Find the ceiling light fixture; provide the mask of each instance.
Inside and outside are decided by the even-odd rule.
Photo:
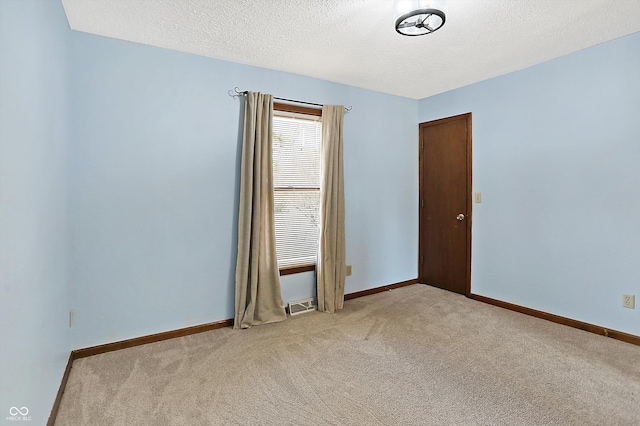
[[[439,29],[444,25],[446,18],[446,0],[394,0],[394,11],[395,29],[399,34],[409,36],[418,36],[432,33]]]

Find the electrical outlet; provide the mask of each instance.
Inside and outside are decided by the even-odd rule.
[[[631,294],[623,294],[623,297],[622,306],[626,308],[635,309],[635,295]]]
[[[352,274],[352,265],[346,265],[346,274],[344,275],[349,276]]]

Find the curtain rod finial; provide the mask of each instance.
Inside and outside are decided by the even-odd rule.
[[[228,93],[232,98],[236,99],[245,94],[247,93],[243,91],[240,91],[239,87],[234,87],[234,89],[233,90],[229,90]]]

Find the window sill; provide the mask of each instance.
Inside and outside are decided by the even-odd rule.
[[[304,265],[287,266],[279,268],[279,272],[280,276],[288,275],[307,272],[315,271],[317,265],[313,264],[308,264]]]

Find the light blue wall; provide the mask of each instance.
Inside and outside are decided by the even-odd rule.
[[[240,102],[226,93],[235,86],[287,98],[354,106],[345,121],[345,188],[347,203],[347,262],[353,265],[353,275],[346,280],[347,293],[416,278],[417,238],[417,101],[309,78],[80,33],[72,33],[72,89],[74,177],[73,182],[74,267],[73,306],[76,312],[73,346],[84,347],[233,317],[239,166]],[[283,278],[284,302],[314,295],[313,274]]]
[[[10,406],[28,406],[35,424],[45,423],[70,350],[232,317],[239,150],[240,102],[226,95],[235,86],[285,97],[354,106],[345,121],[345,175],[347,206],[347,263],[353,265],[353,275],[346,280],[349,293],[417,277],[417,123],[471,110],[474,124],[474,190],[483,192],[483,203],[474,205],[472,290],[476,293],[640,335],[640,311],[620,308],[622,291],[640,295],[640,272],[634,267],[640,252],[640,222],[634,219],[640,205],[640,103],[640,34],[633,35],[528,69],[434,97],[420,102],[314,79],[69,31],[59,2],[43,0],[0,0],[0,273],[1,352],[0,418],[3,422]],[[285,301],[313,296],[312,273],[282,278]],[[76,310],[75,326],[67,328],[68,309]]]
[[[2,343],[1,420],[11,406],[28,407],[35,425],[45,423],[70,350],[232,317],[235,258],[240,118],[241,102],[226,95],[234,86],[293,98],[354,106],[345,123],[345,163],[347,206],[347,262],[353,265],[354,274],[346,280],[348,293],[416,277],[417,246],[417,101],[391,96],[319,80],[68,31],[60,3],[46,0],[0,0],[1,85],[0,232]],[[284,301],[313,296],[313,273],[282,278]],[[68,329],[68,311],[75,311],[74,327]]]
[[[68,324],[70,267],[69,262],[69,108],[69,92],[67,82],[69,29],[60,3],[52,1],[18,0],[0,0],[0,424],[16,424],[8,420],[11,407],[28,407],[32,425],[45,425],[71,349]]]
[[[640,336],[640,309],[630,310],[621,307],[623,292],[640,295],[640,221],[638,215],[640,206],[640,33],[625,37],[520,71],[422,100],[419,106],[420,122],[467,112],[473,112],[473,190],[482,192],[482,204],[473,204],[472,292],[524,306],[630,333]]]

